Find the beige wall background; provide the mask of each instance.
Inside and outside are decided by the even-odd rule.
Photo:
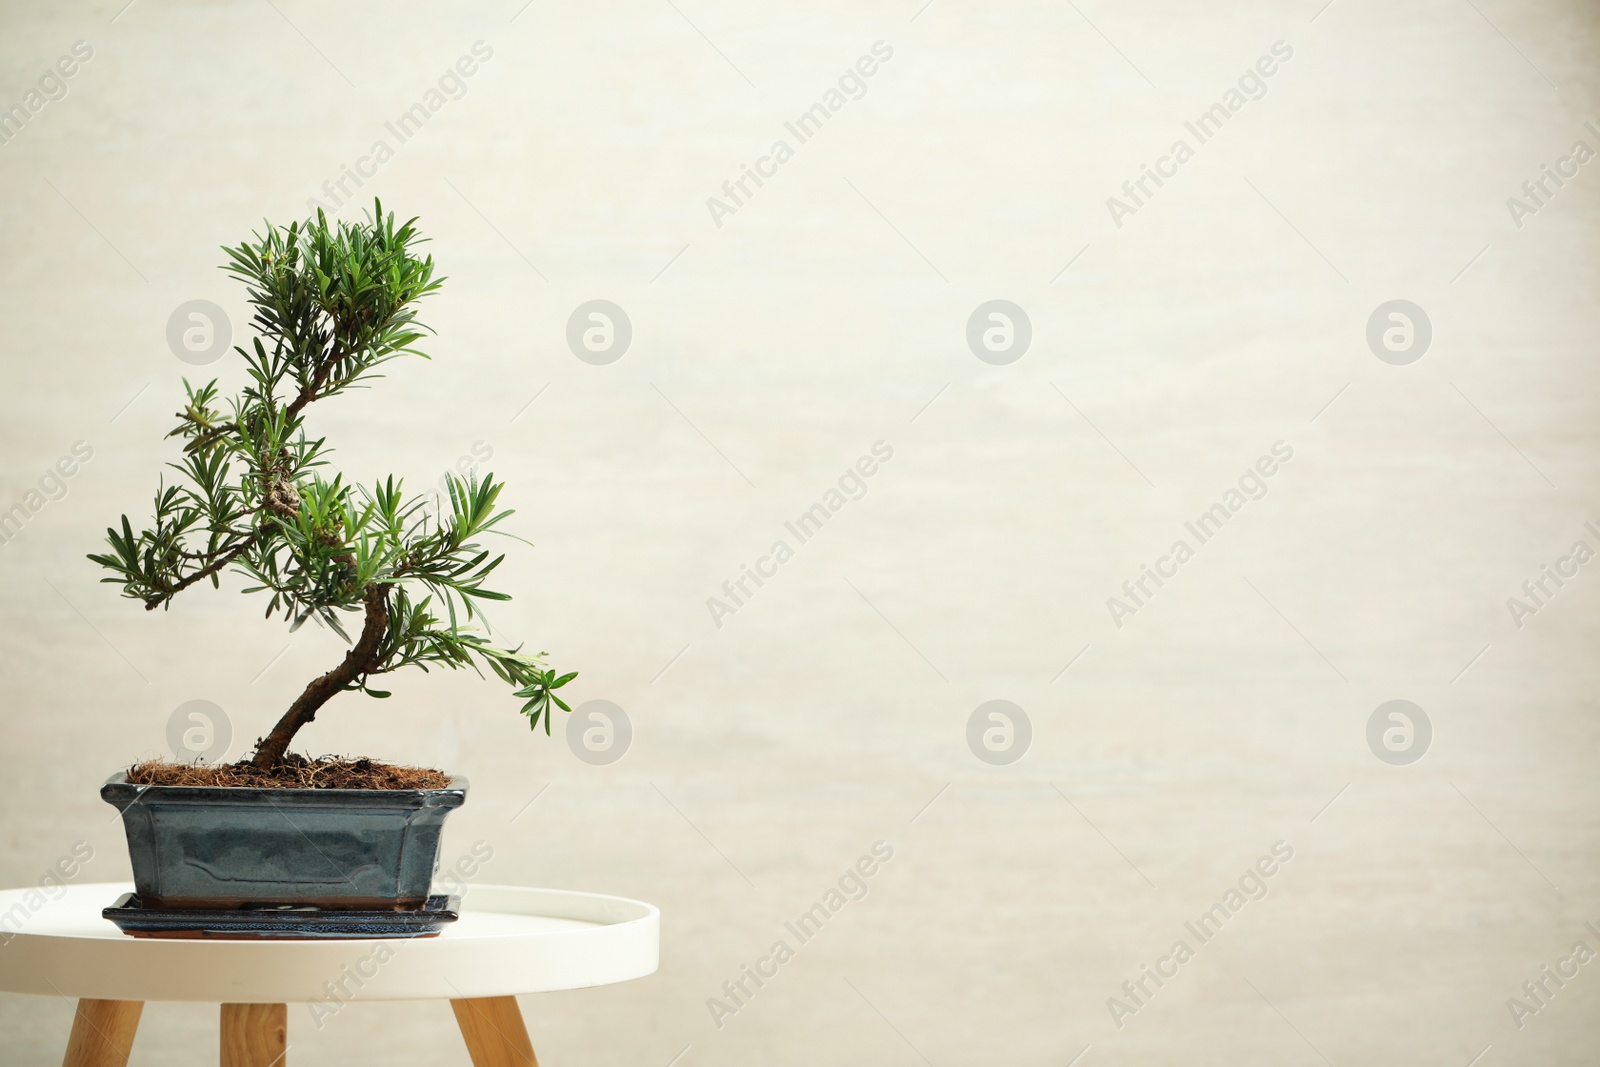
[[[1588,163],[1519,219],[1507,203],[1581,142],[1600,151],[1595,9],[1574,0],[977,3],[729,4],[713,0],[347,5],[118,1],[0,7],[0,106],[19,102],[78,40],[94,54],[0,151],[0,509],[18,502],[80,440],[94,455],[0,550],[0,882],[28,886],[80,840],[95,850],[80,879],[127,877],[122,833],[96,787],[132,759],[162,755],[173,709],[200,698],[226,709],[236,758],[341,647],[331,634],[264,623],[256,600],[197,589],[155,617],[119,597],[84,559],[110,521],[147,512],[185,375],[242,381],[235,361],[188,367],[166,345],[167,319],[185,300],[213,300],[248,337],[243,293],[215,267],[263,217],[286,222],[383,140],[395,151],[340,214],[372,195],[424,224],[448,284],[427,306],[434,361],[396,364],[378,389],[329,403],[312,418],[349,476],[429,482],[480,444],[518,513],[497,628],[582,673],[573,695],[623,707],[634,735],[622,759],[596,767],[527,727],[499,684],[417,673],[384,702],[341,697],[303,737],[306,748],[436,764],[472,778],[445,860],[493,847],[478,880],[586,889],[652,900],[664,910],[661,972],[625,986],[522,999],[547,1064],[879,1064],[1591,1064],[1596,1053],[1600,964],[1587,965],[1519,1028],[1507,1001],[1600,925],[1595,647],[1600,564],[1585,565],[1518,626],[1506,602],[1581,540],[1597,550],[1595,343],[1600,164]],[[291,1012],[294,1063],[466,1064],[444,1004],[368,1004],[323,1022]],[[894,457],[735,614],[714,623],[708,601],[880,440]],[[720,1028],[706,1005],[879,840],[894,858]],[[1108,602],[1280,440],[1293,458],[1133,615],[1114,623]],[[214,1063],[217,1013],[199,1005],[151,1005],[132,1058],[138,1065]],[[62,1001],[0,995],[6,1064],[58,1063],[72,1010]],[[620,361],[590,366],[566,346],[567,317],[591,298],[624,307],[634,336]],[[967,347],[967,318],[992,298],[1024,308],[1033,340],[1020,360],[990,366]],[[974,708],[1000,698],[1025,710],[1033,737],[1016,763],[982,763],[965,741]],[[1368,748],[1368,718],[1389,699],[1414,701],[1433,726],[1424,757],[1395,767]],[[1367,319],[1395,298],[1424,309],[1433,337],[1420,360],[1391,366],[1368,349]],[[1184,931],[1279,841],[1294,854],[1206,945]],[[893,55],[806,144],[784,130],[880,40]],[[1278,42],[1293,53],[1206,144],[1185,130]],[[404,145],[386,130],[480,40],[493,53]],[[705,202],[781,137],[795,154],[719,227]],[[1183,138],[1194,155],[1118,227],[1105,202]],[[1114,1020],[1107,1001],[1185,938],[1195,955],[1133,1015]]]

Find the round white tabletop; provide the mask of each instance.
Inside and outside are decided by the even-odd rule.
[[[460,918],[435,937],[404,939],[292,940],[139,939],[121,933],[100,911],[134,888],[128,883],[71,885],[57,899],[40,902],[41,890],[0,890],[0,991],[108,1000],[231,1003],[305,1003],[358,1000],[467,999],[571,989],[615,983],[652,974],[658,966],[659,910],[648,903],[591,893],[475,884],[463,894]]]

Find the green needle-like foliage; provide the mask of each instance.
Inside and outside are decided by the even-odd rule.
[[[479,601],[510,598],[483,585],[503,559],[479,544],[514,512],[495,509],[503,486],[492,477],[448,478],[449,513],[432,514],[423,496],[406,497],[392,475],[370,486],[347,484],[340,473],[328,477],[325,440],[306,435],[303,412],[309,405],[370,381],[381,364],[404,355],[428,356],[414,346],[430,331],[416,320],[415,303],[439,289],[432,258],[414,253],[421,238],[412,219],[399,226],[378,204],[363,223],[329,222],[320,210],[314,222],[273,225],[228,252],[227,270],[247,285],[257,333],[249,350],[239,347],[250,381],[239,395],[222,404],[215,380],[197,388],[184,381],[188,399],[170,436],[183,439],[183,456],[155,493],[153,524],[136,533],[126,515],[106,533],[110,551],[88,557],[113,573],[106,579],[149,608],[166,607],[179,592],[231,569],[251,581],[245,592],[266,595],[266,617],[280,613],[294,629],[315,618],[352,644],[340,665],[312,681],[257,748],[251,763],[266,771],[283,757],[293,736],[329,698],[346,689],[389,697],[372,679],[407,666],[489,669],[512,686],[532,727],[550,731],[553,709],[571,710],[556,692],[576,676],[546,669],[541,657],[488,643],[473,626]],[[341,617],[360,614],[359,636],[352,641]]]

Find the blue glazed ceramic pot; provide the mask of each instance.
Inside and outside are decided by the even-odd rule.
[[[439,854],[442,823],[450,811],[464,803],[469,781],[455,776],[445,788],[404,790],[316,789],[134,785],[121,771],[103,784],[100,795],[122,812],[138,898],[145,906],[169,909],[210,909],[279,904],[308,905],[333,909],[420,908],[427,901]]]

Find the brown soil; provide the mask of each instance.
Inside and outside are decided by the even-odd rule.
[[[438,770],[392,765],[364,758],[320,757],[316,760],[290,753],[269,772],[258,771],[246,760],[227,765],[207,766],[152,760],[132,766],[127,773],[129,783],[143,785],[277,788],[398,790],[443,788],[449,785],[450,777]]]

